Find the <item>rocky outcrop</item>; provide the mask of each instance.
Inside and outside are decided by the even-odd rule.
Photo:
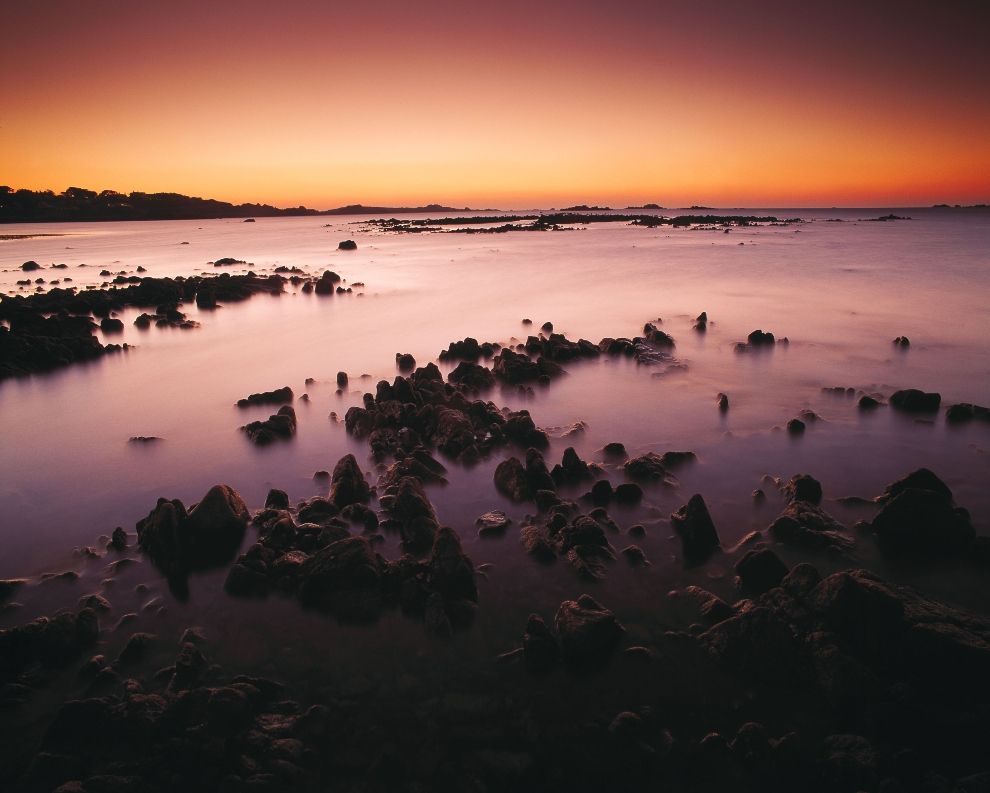
[[[353,454],[348,454],[339,460],[334,469],[331,477],[330,500],[339,510],[349,505],[368,502],[371,494],[371,490]]]
[[[265,421],[255,421],[240,427],[256,445],[267,445],[278,440],[287,440],[295,435],[297,427],[296,413],[292,406],[287,405],[282,407]]]
[[[700,494],[695,494],[687,503],[670,515],[671,522],[682,540],[685,559],[690,563],[698,563],[708,558],[720,545],[719,537],[704,500]]]

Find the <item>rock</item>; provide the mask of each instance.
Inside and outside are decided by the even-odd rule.
[[[631,566],[646,566],[651,564],[647,558],[644,551],[639,547],[635,545],[630,545],[620,551],[623,556],[624,556]]]
[[[626,450],[623,444],[618,442],[612,442],[605,445],[602,451],[604,456],[609,459],[620,459],[625,460],[628,456]]]
[[[822,497],[822,488],[820,483],[809,474],[797,474],[792,477],[783,490],[785,496],[789,502],[803,501],[813,505],[820,505]]]
[[[473,563],[463,552],[460,539],[455,531],[449,527],[442,527],[438,530],[429,560],[428,586],[443,597],[444,602],[462,600],[477,602],[478,594],[475,579],[475,571]]]
[[[693,562],[704,561],[720,544],[718,534],[702,496],[696,493],[685,505],[670,515],[671,523],[682,539],[685,559]]]
[[[990,421],[990,408],[968,403],[959,403],[949,406],[946,410],[946,421],[954,424],[964,423],[975,420]]]
[[[720,662],[726,670],[747,680],[753,679],[776,686],[797,684],[804,677],[799,643],[789,625],[767,608],[754,607],[719,622],[700,635],[699,639]]]
[[[790,595],[801,600],[808,598],[821,579],[819,572],[813,565],[803,562],[794,566],[782,580],[781,585]]]
[[[445,608],[444,601],[439,593],[433,592],[427,598],[424,609],[424,622],[427,632],[434,636],[441,638],[450,638],[453,633],[453,627]]]
[[[908,337],[904,336],[899,336],[894,339],[892,343],[896,346],[906,348],[910,346],[910,341]]]
[[[913,413],[933,413],[938,411],[941,401],[940,393],[928,393],[915,389],[907,389],[898,391],[891,395],[889,402],[891,406],[903,411]]]
[[[293,392],[289,385],[275,390],[266,392],[254,393],[245,398],[239,399],[236,404],[241,408],[258,405],[271,404],[277,404],[281,405],[287,402],[291,402],[294,397]]]
[[[503,511],[494,510],[485,513],[476,520],[479,534],[483,535],[492,535],[501,534],[512,522]]]
[[[842,551],[850,549],[854,544],[852,540],[846,536],[847,529],[818,506],[803,500],[794,500],[767,530],[777,542],[814,550],[830,549]]]
[[[754,347],[765,346],[770,346],[775,345],[776,341],[773,333],[763,331],[759,329],[750,333],[747,338],[747,344]]]
[[[123,528],[118,526],[112,531],[111,538],[108,544],[108,548],[112,548],[120,553],[125,550],[127,546],[127,535]]]
[[[253,442],[259,445],[266,445],[278,439],[288,439],[295,435],[297,427],[296,414],[292,406],[287,405],[282,407],[266,421],[257,421],[249,423],[241,428]]]
[[[744,587],[748,590],[757,594],[762,594],[772,588],[780,585],[788,570],[776,553],[769,549],[755,549],[748,552],[736,563],[735,569]]]
[[[568,600],[561,603],[555,618],[555,630],[558,635],[562,657],[570,665],[582,668],[599,666],[605,662],[617,647],[625,633],[625,629],[617,620],[612,612],[601,605],[589,595],[582,595],[576,600]]]
[[[384,562],[367,540],[361,537],[349,537],[335,542],[316,552],[304,562],[299,573],[300,583],[298,594],[304,605],[325,609],[343,616],[369,618],[377,615],[382,603],[381,587],[384,568]]]
[[[668,473],[661,456],[653,452],[650,452],[627,461],[624,465],[624,469],[628,477],[636,480],[661,481],[667,479]]]
[[[727,412],[729,408],[729,398],[725,393],[719,392],[716,397],[716,404],[720,412]]]
[[[41,265],[35,261],[29,260],[20,265],[20,269],[25,272],[29,272],[34,271],[41,269]]]
[[[637,483],[621,483],[615,489],[612,496],[615,501],[620,504],[635,504],[640,502],[643,497],[643,490]]]
[[[338,243],[338,250],[342,250],[349,251],[357,249],[357,245],[355,241],[351,240],[344,240]]]
[[[9,599],[19,589],[27,582],[23,579],[2,579],[0,582],[0,603],[2,603]]]
[[[335,467],[331,478],[330,501],[339,509],[352,504],[367,502],[370,498],[371,490],[353,454],[348,454],[339,460]]]
[[[153,634],[139,632],[131,635],[118,657],[117,662],[122,665],[127,666],[135,665],[144,659],[156,638]]]
[[[448,375],[448,381],[468,389],[480,391],[491,389],[495,384],[495,378],[491,370],[483,366],[467,361],[461,361]]]
[[[829,789],[839,791],[858,791],[875,789],[878,778],[878,767],[876,755],[868,740],[858,735],[841,734],[825,737],[823,744],[823,757],[821,763],[822,779]]]
[[[342,389],[348,387],[349,379],[347,373],[343,371],[339,371],[336,376],[336,382],[338,387]]]
[[[396,364],[399,370],[403,372],[412,372],[416,367],[416,360],[410,353],[396,353],[395,358]]]
[[[859,410],[872,410],[880,407],[882,403],[875,398],[869,395],[862,395],[858,403]]]
[[[124,330],[123,322],[119,319],[106,317],[101,319],[100,326],[102,332],[107,333],[122,333]]]
[[[406,476],[399,481],[393,501],[387,509],[392,519],[397,523],[404,546],[410,551],[423,550],[431,547],[434,542],[436,531],[439,526],[434,509],[426,495],[422,485],[418,479]]]
[[[334,294],[334,285],[340,282],[340,276],[333,272],[328,270],[323,273],[313,286],[315,294],[324,296]]]
[[[557,664],[560,652],[557,641],[541,617],[535,614],[530,614],[523,639],[523,649],[526,666],[533,674],[544,674],[552,670]]]
[[[270,489],[265,502],[265,509],[285,510],[289,508],[289,500],[286,492],[278,489]]]
[[[231,566],[224,584],[225,590],[232,595],[240,597],[264,597],[269,593],[270,589],[269,579],[266,573],[246,566],[245,564],[238,563]]]
[[[180,501],[160,499],[150,515],[136,524],[139,545],[162,570],[172,572],[196,569],[229,561],[240,545],[249,517],[246,506],[236,491],[225,485],[215,485],[188,514]]]
[[[788,420],[786,425],[786,429],[789,434],[794,436],[804,434],[807,425],[802,420],[795,418]]]
[[[659,329],[652,323],[646,323],[644,327],[644,335],[647,342],[656,346],[663,347],[673,348],[675,344],[674,340],[670,335]]]
[[[890,486],[883,505],[871,522],[882,551],[892,555],[916,555],[924,557],[960,555],[972,549],[976,534],[967,511],[955,506],[948,488],[927,469],[921,469],[907,479]],[[909,480],[916,485],[928,484],[935,489],[905,485]]]

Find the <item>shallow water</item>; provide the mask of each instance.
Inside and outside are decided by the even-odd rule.
[[[990,213],[911,210],[912,221],[852,222],[887,213],[877,210],[761,210],[808,223],[720,231],[635,228],[613,223],[547,233],[387,235],[353,223],[359,218],[308,218],[14,226],[4,233],[63,233],[67,235],[0,242],[0,290],[15,292],[23,260],[68,264],[29,275],[71,279],[76,287],[101,283],[100,270],[134,272],[140,264],[152,276],[244,271],[207,264],[223,255],[244,259],[259,274],[284,264],[315,273],[331,268],[356,287],[352,294],[322,298],[293,290],[212,311],[183,307],[202,327],[192,331],[134,328],[135,309],[122,313],[126,333],[111,338],[137,348],[92,364],[0,383],[0,578],[78,568],[82,580],[32,585],[17,595],[24,607],[0,615],[0,628],[19,623],[102,587],[115,605],[113,619],[159,595],[168,612],[143,611],[132,629],[178,635],[187,624],[205,624],[234,664],[297,677],[314,664],[312,647],[331,645],[341,679],[357,668],[376,679],[396,664],[389,654],[400,647],[455,666],[464,658],[487,658],[514,645],[531,610],[550,618],[561,599],[592,590],[640,639],[677,622],[677,614],[661,608],[666,591],[694,581],[733,599],[730,555],[686,570],[666,517],[696,492],[704,494],[726,548],[752,529],[765,529],[783,506],[761,477],[810,472],[824,484],[826,509],[848,525],[872,515],[870,507],[845,507],[832,500],[844,496],[874,497],[889,482],[924,464],[937,472],[971,512],[978,534],[990,534],[990,428],[985,424],[947,427],[941,414],[926,422],[885,409],[862,415],[853,398],[823,393],[822,387],[843,386],[883,394],[909,387],[940,391],[944,402],[990,403],[990,305]],[[678,488],[650,487],[641,507],[611,512],[623,530],[640,521],[648,527],[641,545],[654,565],[634,571],[619,557],[604,583],[583,583],[562,563],[544,569],[523,554],[516,534],[528,508],[505,501],[492,487],[492,471],[508,450],[470,469],[449,462],[448,486],[427,489],[442,522],[457,528],[474,563],[493,562],[473,630],[442,647],[425,639],[421,625],[389,613],[377,628],[336,626],[330,619],[300,612],[294,600],[234,601],[222,594],[223,570],[193,576],[188,602],[177,601],[151,566],[137,565],[104,584],[106,562],[72,554],[120,524],[131,530],[161,496],[195,502],[217,481],[232,485],[256,510],[270,487],[283,488],[294,501],[323,492],[311,477],[352,451],[368,472],[374,469],[366,444],[352,439],[328,414],[342,415],[381,379],[395,377],[394,353],[411,352],[422,366],[456,339],[522,340],[547,320],[569,337],[634,336],[659,316],[687,370],[660,375],[622,359],[567,364],[568,376],[529,396],[495,390],[489,398],[512,409],[527,407],[541,428],[587,425],[583,433],[551,441],[550,464],[571,444],[587,460],[609,441],[623,441],[630,452],[693,450],[699,463],[678,471]],[[864,564],[965,605],[989,609],[988,595],[970,570],[887,567],[864,536],[853,555]],[[237,428],[274,411],[271,407],[237,409],[236,398],[285,385],[311,400],[295,402],[300,428],[294,441],[258,449]],[[502,508],[516,521],[501,540],[478,539],[474,519],[491,508]],[[790,338],[789,346],[740,355],[732,347],[756,327]],[[798,439],[780,429],[804,408],[822,416]],[[704,309],[711,321],[706,335],[691,330],[692,319]],[[334,394],[339,369],[351,374],[348,394]],[[163,442],[145,446],[126,442],[133,435],[161,435]],[[757,486],[770,490],[766,505],[755,507],[749,494]],[[720,390],[732,400],[727,415],[714,408]],[[357,252],[334,250],[345,237],[358,240]],[[382,552],[391,559],[400,553],[392,536]],[[898,335],[911,337],[908,351],[891,346]],[[822,557],[821,570],[850,565]],[[611,539],[617,550],[631,541],[619,534]],[[145,594],[130,591],[139,581],[151,587]]]

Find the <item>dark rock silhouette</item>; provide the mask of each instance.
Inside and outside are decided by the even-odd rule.
[[[690,563],[696,563],[702,561],[712,554],[720,545],[719,537],[704,500],[700,494],[694,494],[687,503],[670,515],[671,522],[682,540],[685,559]]]
[[[933,413],[938,411],[941,401],[941,396],[937,393],[928,393],[915,389],[907,389],[898,391],[892,394],[889,401],[891,406],[903,411],[913,413]]]

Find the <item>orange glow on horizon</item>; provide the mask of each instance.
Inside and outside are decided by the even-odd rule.
[[[567,14],[508,1],[481,20],[459,3],[435,2],[428,10],[386,1],[369,10],[295,1],[277,9],[261,2],[174,3],[150,8],[55,0],[45,8],[17,8],[0,32],[0,64],[6,79],[0,132],[0,182],[17,188],[169,191],[233,201],[327,208],[344,204],[415,205],[433,202],[472,207],[560,206],[572,203],[743,206],[913,205],[986,202],[990,197],[990,104],[985,87],[990,64],[975,20],[948,14],[936,19],[922,4],[903,3],[900,28],[879,8],[871,12],[858,5],[803,11],[767,1],[744,10],[645,2],[574,3]]]

